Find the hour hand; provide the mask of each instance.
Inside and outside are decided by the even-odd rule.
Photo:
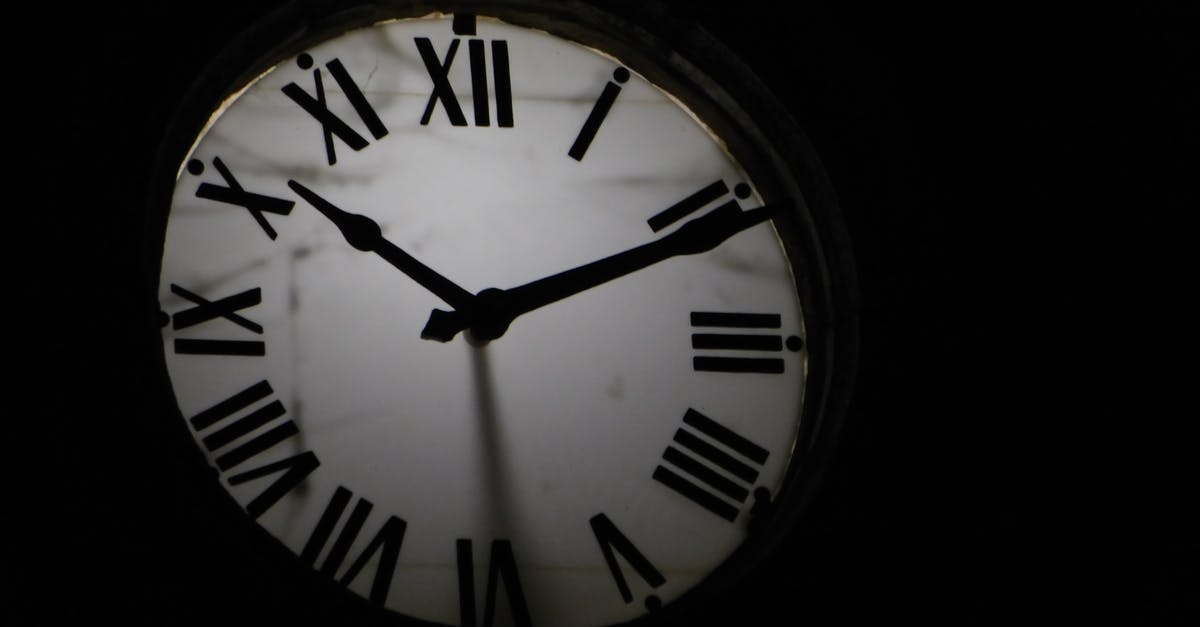
[[[337,227],[350,245],[359,250],[376,254],[457,310],[469,310],[474,306],[475,296],[422,263],[383,237],[380,226],[369,217],[344,211],[308,188],[293,180],[288,180],[288,186]]]

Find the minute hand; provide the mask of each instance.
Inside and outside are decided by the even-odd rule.
[[[608,257],[506,290],[486,290],[478,296],[486,303],[471,315],[464,312],[433,311],[421,336],[446,342],[460,331],[470,328],[477,339],[488,340],[499,337],[516,317],[676,256],[696,254],[711,250],[737,233],[766,221],[786,207],[786,203],[774,203],[743,212],[732,202],[699,218],[693,219],[667,236]]]

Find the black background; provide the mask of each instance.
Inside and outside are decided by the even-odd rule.
[[[1171,406],[1166,398],[1188,385],[1191,371],[1173,367],[1163,354],[1194,362],[1177,312],[1196,281],[1186,281],[1180,218],[1200,207],[1194,185],[1197,120],[1196,14],[1184,2],[1110,11],[1049,12],[1039,4],[798,3],[786,9],[761,1],[704,4],[668,2],[730,46],[786,103],[822,157],[851,229],[863,295],[861,371],[841,454],[809,519],[759,573],[713,610],[712,623],[825,625],[904,620],[955,625],[1111,618],[1130,624],[1196,624],[1196,478],[1182,425],[1194,421],[1194,402]],[[202,68],[234,35],[275,3],[221,1],[198,3],[103,3],[58,15],[49,7],[9,26],[30,29],[38,46],[10,57],[17,114],[8,118],[29,171],[8,182],[9,239],[18,247],[16,313],[31,320],[13,339],[34,349],[18,378],[22,403],[9,420],[34,434],[12,433],[6,518],[20,523],[5,558],[7,624],[114,618],[128,624],[201,624],[235,617],[328,625],[344,607],[319,600],[322,583],[300,577],[273,579],[244,536],[230,542],[228,524],[188,491],[196,471],[168,442],[179,435],[156,421],[141,285],[145,184],[167,121]]]

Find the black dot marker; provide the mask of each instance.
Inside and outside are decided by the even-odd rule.
[[[194,175],[198,175],[202,174],[205,168],[203,162],[198,159],[192,159],[187,163],[187,168],[188,172]]]
[[[310,54],[306,53],[301,53],[297,58],[297,63],[300,68],[305,70],[310,69],[313,65],[313,59]]]
[[[793,335],[786,338],[786,345],[787,349],[793,352],[798,352],[803,346],[803,341],[797,336]]]
[[[645,607],[651,612],[659,610],[661,608],[662,604],[661,600],[655,595],[649,595],[645,600]]]
[[[623,67],[619,67],[614,70],[613,75],[614,80],[619,83],[624,83],[628,81],[630,77],[630,73],[627,69]]]
[[[743,182],[735,185],[734,190],[734,194],[740,199],[744,199],[748,198],[751,194],[751,189],[749,185]]]

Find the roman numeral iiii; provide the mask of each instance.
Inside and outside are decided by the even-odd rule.
[[[672,441],[681,448],[668,445],[661,458],[667,465],[657,465],[652,478],[725,520],[733,522],[750,494],[750,490],[768,456],[768,451],[690,407],[683,418],[684,426],[676,431]]]

